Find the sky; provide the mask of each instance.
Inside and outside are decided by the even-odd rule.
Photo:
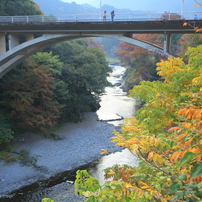
[[[100,4],[103,5],[105,4],[113,6],[116,8],[127,8],[133,10],[149,10],[164,11],[168,11],[168,6],[169,8],[169,12],[180,12],[182,8],[186,11],[200,11],[198,10],[202,11],[202,8],[197,8],[193,6],[196,3],[195,0],[62,0],[60,1],[71,3],[71,2],[75,2],[78,4],[82,4],[87,3],[97,8],[100,8]],[[202,1],[202,0],[198,0],[201,1]]]

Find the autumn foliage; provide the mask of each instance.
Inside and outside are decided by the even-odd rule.
[[[126,119],[124,124],[122,125],[121,132],[116,132],[114,137],[110,139],[118,145],[127,148],[140,159],[138,167],[116,165],[105,170],[105,178],[112,180],[107,182],[99,189],[95,191],[84,192],[88,198],[86,201],[92,202],[96,201],[113,202],[119,201],[128,202],[155,202],[164,202],[168,201],[173,202],[177,201],[180,202],[202,201],[202,95],[202,70],[201,66],[202,58],[202,45],[196,48],[189,48],[186,54],[188,57],[188,64],[185,64],[181,58],[170,58],[166,61],[160,61],[157,65],[158,74],[162,77],[163,81],[144,81],[130,91],[131,95],[145,101],[145,103],[141,109],[137,111],[135,118]]]
[[[139,84],[140,81],[145,80],[149,80],[149,81],[153,80],[157,78],[155,67],[156,62],[160,60],[159,56],[147,50],[142,48],[125,42],[121,42],[118,46],[115,52],[123,65],[128,67],[125,74],[125,79],[126,81],[124,87],[126,90],[130,90],[133,86]],[[159,36],[159,34],[134,34],[133,37],[134,38],[141,41],[145,41],[148,43],[154,44],[157,46],[162,47],[163,44],[161,40],[158,40]]]

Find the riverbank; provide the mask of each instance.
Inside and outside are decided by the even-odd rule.
[[[132,117],[136,110],[134,99],[127,97],[127,93],[122,91],[122,87],[114,84],[120,83],[123,84],[122,79],[125,68],[118,66],[114,66],[113,71],[108,79],[116,87],[110,87],[106,88],[106,93],[101,98],[101,108],[95,113],[92,112],[84,114],[82,123],[68,123],[62,130],[57,133],[60,137],[58,141],[44,138],[36,134],[27,133],[16,139],[15,146],[18,152],[23,149],[30,151],[29,158],[35,161],[31,166],[28,158],[28,162],[6,164],[0,161],[0,202],[41,202],[41,198],[51,198],[55,200],[55,202],[82,202],[84,199],[74,195],[73,190],[73,185],[68,182],[70,180],[74,180],[76,170],[81,169],[88,169],[92,171],[98,179],[101,172],[96,172],[106,166],[112,166],[105,162],[104,158],[101,159],[101,164],[96,161],[102,157],[99,154],[102,149],[108,149],[112,154],[123,149],[110,142],[110,137],[114,136],[113,132],[119,129],[121,123],[123,123],[123,118]],[[110,163],[120,163],[128,158],[125,155],[116,157],[110,155],[106,157]],[[18,190],[18,197],[4,200],[3,197],[12,197],[12,192],[12,191]],[[134,161],[130,156],[127,162],[132,161],[136,164],[136,158]],[[114,162],[115,158],[118,162]]]
[[[103,148],[114,152],[120,150],[121,148],[110,142],[109,138],[113,136],[114,126],[105,122],[101,122],[97,121],[97,114],[92,112],[84,114],[83,121],[80,123],[69,123],[57,134],[63,139],[57,141],[50,139],[46,139],[36,134],[28,133],[22,135],[15,143],[16,151],[24,149],[30,151],[30,156],[35,158],[36,160],[35,166],[29,165],[24,165],[20,163],[13,163],[7,164],[1,161],[0,164],[0,198],[7,197],[11,197],[10,193],[23,187],[38,182],[43,181],[66,171],[72,170],[80,166],[85,165],[101,157],[99,154]]]

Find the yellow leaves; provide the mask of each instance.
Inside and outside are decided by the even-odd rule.
[[[109,172],[107,172],[108,175],[113,176],[115,173],[111,168]]]
[[[123,186],[128,189],[128,188],[132,188],[133,186],[130,184],[127,183]]]
[[[179,67],[181,65],[185,63],[183,62],[182,58],[175,58],[169,57],[167,61],[160,60],[162,61],[158,63],[157,62],[157,66],[156,70],[159,72],[157,74],[161,76],[165,79],[165,82],[169,82],[170,80],[170,76],[174,73],[178,71],[184,71],[183,69]]]
[[[139,146],[136,144],[134,144],[130,146],[131,151],[133,151],[133,152],[138,150]]]
[[[202,85],[202,75],[200,74],[199,76],[194,78],[192,81],[193,85]]]
[[[94,195],[94,193],[90,191],[86,191],[84,192],[81,193],[86,197],[89,197]]]
[[[132,126],[127,126],[123,128],[123,132],[131,132],[131,128],[132,130],[134,129],[130,127]]]
[[[157,163],[161,164],[163,163],[162,155],[160,155],[152,151],[148,154],[148,160],[152,160],[151,159],[155,162],[159,162]]]
[[[140,180],[140,184],[142,184],[141,189],[150,189],[150,186],[145,183],[141,181]]]
[[[149,159],[153,158],[154,153],[155,152],[151,151],[148,156],[148,160],[151,160]]]
[[[163,156],[156,153],[154,153],[153,158],[154,161],[159,163],[160,164],[164,163],[163,162],[162,157]]]
[[[98,153],[101,155],[103,155],[109,152],[109,150],[101,149],[103,152]]]

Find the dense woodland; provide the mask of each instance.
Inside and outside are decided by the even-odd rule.
[[[4,143],[9,142],[19,133],[28,130],[38,132],[50,130],[54,126],[60,123],[81,121],[83,112],[95,111],[99,108],[100,96],[104,91],[105,87],[110,85],[106,78],[111,71],[105,58],[102,45],[97,41],[93,39],[88,39],[88,45],[86,41],[78,39],[78,40],[69,41],[54,45],[38,52],[27,59],[1,78],[0,83],[0,101],[1,126],[0,145],[5,145]],[[26,10],[28,14],[41,14],[41,12],[35,4],[29,0],[23,0],[19,1],[7,1],[1,2],[1,13],[8,15],[14,14],[13,8],[19,7],[17,14],[22,14]],[[19,12],[22,8],[23,12]]]
[[[115,51],[123,65],[127,66],[125,87],[132,97],[136,97],[145,104],[137,111],[135,117],[127,119],[121,127],[121,131],[116,133],[112,141],[136,154],[140,160],[139,167],[122,166],[116,165],[105,170],[105,179],[113,178],[101,187],[98,180],[88,175],[87,171],[78,171],[75,186],[76,193],[87,196],[86,201],[93,202],[109,202],[113,201],[132,202],[171,202],[180,201],[193,202],[202,200],[202,123],[202,70],[201,66],[202,60],[202,34],[194,34],[176,35],[172,36],[172,51],[181,57],[164,59],[150,52],[123,42],[118,45]],[[79,39],[60,43],[40,51],[30,57],[6,74],[0,81],[0,142],[1,148],[9,142],[20,132],[28,130],[39,132],[48,130],[59,123],[71,121],[79,121],[83,112],[98,110],[100,97],[104,91],[105,87],[110,85],[106,78],[112,70],[108,66],[103,52],[105,45],[93,39],[83,40]],[[0,4],[0,15],[23,14],[41,14],[39,7],[30,0],[2,0]],[[133,37],[162,46],[163,35],[134,35]],[[47,198],[43,201],[52,201]],[[102,154],[108,152],[103,150]]]

